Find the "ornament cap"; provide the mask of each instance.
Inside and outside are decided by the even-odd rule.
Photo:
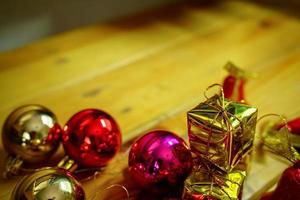
[[[23,164],[23,160],[18,156],[16,157],[12,156],[8,156],[7,159],[5,169],[3,173],[3,176],[5,179],[11,177],[9,176],[14,176],[19,174],[20,169]]]
[[[66,155],[58,164],[57,166],[60,168],[66,169],[67,170],[73,172],[77,169],[78,166],[75,161],[68,156]]]

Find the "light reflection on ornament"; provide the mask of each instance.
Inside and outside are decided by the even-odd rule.
[[[85,194],[81,185],[69,172],[63,169],[57,168],[53,168],[51,169],[43,169],[23,178],[16,186],[13,191],[11,197],[12,200],[43,200],[47,199],[64,200],[85,200]]]
[[[190,150],[182,138],[168,131],[159,130],[155,131],[152,131],[139,138],[132,146],[129,155],[129,171],[134,180],[138,183],[138,185],[148,190],[155,188],[162,191],[171,187],[177,186],[183,183],[183,182],[189,174],[192,168],[192,159]]]
[[[78,166],[85,168],[97,168],[105,166],[116,154],[120,150],[121,146],[121,132],[117,123],[112,116],[105,112],[97,109],[85,109],[75,114],[69,119],[64,128],[62,136],[62,142],[66,153],[66,157],[60,162],[58,166],[68,169],[72,168],[73,171]],[[72,159],[72,165],[69,164]]]
[[[2,135],[2,140],[4,148],[9,154],[6,164],[6,168],[4,173],[4,177],[8,177],[12,175],[17,175],[20,173],[20,169],[24,162],[28,164],[44,162],[46,160],[56,151],[60,143],[61,129],[54,114],[48,109],[39,105],[25,105],[14,110],[7,118],[3,126]]]

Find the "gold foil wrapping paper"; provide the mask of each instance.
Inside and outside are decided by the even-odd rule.
[[[198,105],[187,113],[188,125],[188,130],[190,146],[193,154],[194,164],[194,168],[192,173],[185,182],[185,191],[182,199],[206,199],[219,200],[236,200],[241,199],[243,184],[249,164],[250,154],[251,149],[252,151],[257,118],[257,108],[252,106],[228,100],[219,95],[215,95],[204,102]]]
[[[237,200],[241,199],[244,180],[248,171],[250,164],[251,155],[249,154],[242,159],[235,167],[231,172],[227,172],[221,171],[216,168],[210,163],[202,163],[203,161],[194,157],[194,167],[192,172],[185,182],[185,187],[183,197],[184,200],[199,200],[206,199],[203,197],[211,197],[207,200]]]
[[[199,169],[198,171],[194,171],[188,178],[185,183],[185,190],[183,199],[201,199],[200,196],[206,197],[211,197],[212,199],[231,200],[237,200],[241,198],[243,185],[244,180],[246,176],[246,172],[238,170],[232,170],[231,172],[217,175],[217,173],[212,176],[207,173],[207,169]],[[192,198],[196,196],[199,198]]]
[[[226,171],[231,171],[246,154],[252,149],[257,117],[257,108],[252,106],[230,101],[218,95],[216,95],[203,102],[198,105],[187,113],[189,141],[192,152],[199,158],[207,160],[221,170]]]

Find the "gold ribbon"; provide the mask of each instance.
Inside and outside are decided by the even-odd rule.
[[[220,143],[227,140],[226,145],[228,149],[228,155],[229,167],[225,170],[229,171],[239,162],[239,158],[243,157],[243,151],[244,143],[242,139],[244,131],[244,123],[236,116],[227,111],[226,108],[233,102],[229,101],[225,101],[224,94],[223,90],[221,85],[217,84],[212,84],[214,85],[209,86],[204,94],[207,100],[201,105],[205,105],[205,107],[213,109],[215,113],[215,115],[213,119],[202,120],[202,125],[205,129],[209,131],[208,136],[206,143],[206,149],[204,155],[201,155],[201,157],[207,160],[212,160],[210,159],[214,156],[218,154],[216,153],[209,152],[210,146],[213,143]],[[217,119],[221,117],[220,128],[222,132],[223,137],[216,141],[212,141],[212,137],[214,132],[213,127],[217,124]],[[207,91],[215,86],[219,86],[221,91],[221,96],[217,94],[209,98],[206,94]],[[238,139],[242,149],[234,155],[232,150],[234,143],[234,139]],[[234,138],[234,129],[238,129],[235,127],[230,122],[235,120],[238,122],[238,126],[240,127],[240,135]],[[202,111],[196,109],[194,111]],[[194,115],[190,112],[189,113],[190,115]],[[198,124],[192,124],[196,126]],[[195,113],[195,118],[197,117]],[[205,110],[208,111],[208,109]]]
[[[211,196],[223,200],[238,199],[239,195],[246,173],[245,171],[234,168],[245,155],[247,155],[251,148],[247,149],[244,144],[243,137],[245,126],[244,122],[237,116],[225,109],[231,104],[235,102],[225,100],[222,86],[218,84],[213,84],[207,88],[204,94],[206,101],[200,104],[189,112],[187,114],[193,118],[190,127],[195,126],[202,132],[203,130],[208,138],[203,139],[199,134],[191,133],[190,137],[191,147],[196,146],[205,140],[205,146],[197,147],[205,150],[204,152],[199,150],[195,147],[196,155],[194,159],[194,168],[191,176],[186,181],[185,185],[187,193],[193,194],[194,193],[206,196]],[[210,152],[210,145],[223,145],[219,143],[226,143],[225,147],[227,148],[228,156],[228,166],[223,168],[214,163],[212,159],[215,155],[218,156],[218,151]],[[206,96],[207,91],[216,86],[220,87],[220,94],[216,94],[211,97]],[[204,114],[206,111],[214,114],[213,119],[206,116],[204,121],[201,117],[202,110]],[[213,134],[216,134],[216,131],[223,136],[217,140],[212,141]],[[236,142],[239,146],[235,149],[241,149],[236,152],[232,151]],[[200,155],[196,154],[200,151]]]

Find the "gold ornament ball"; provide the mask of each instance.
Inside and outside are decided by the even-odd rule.
[[[13,191],[10,199],[13,200],[47,200],[51,199],[60,200],[85,200],[85,194],[83,189],[80,183],[71,175],[69,171],[59,168],[52,168],[50,169],[43,169],[23,178],[16,186]]]
[[[7,118],[3,126],[2,135],[2,139],[3,145],[6,151],[12,156],[18,157],[26,162],[31,163],[35,163],[43,161],[47,159],[56,151],[58,147],[60,142],[61,132],[61,128],[58,124],[56,116],[48,109],[42,106],[38,105],[25,105],[14,110]]]

